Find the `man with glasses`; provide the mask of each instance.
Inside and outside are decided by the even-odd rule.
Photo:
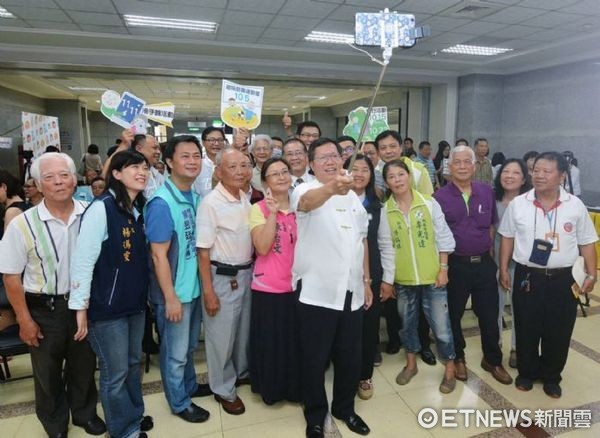
[[[354,411],[354,401],[360,377],[363,308],[368,308],[372,302],[368,261],[367,233],[368,216],[357,195],[350,189],[354,181],[342,168],[341,147],[332,140],[323,138],[312,143],[309,150],[309,161],[316,178],[313,182],[299,185],[292,194],[291,209],[296,211],[298,238],[294,256],[293,279],[299,294],[299,308],[301,359],[304,411],[307,426],[306,437],[324,437],[323,425],[328,411],[328,403],[324,385],[325,366],[332,356],[334,367],[334,386],[331,412],[333,416],[344,421],[353,432],[365,435],[371,430]]]
[[[308,149],[311,143],[320,138],[322,134],[319,126],[316,122],[310,121],[304,121],[297,125],[296,138],[300,139]]]
[[[201,172],[194,182],[192,189],[202,197],[205,197],[208,193],[212,191],[213,185],[213,176],[215,165],[215,159],[217,154],[223,149],[225,142],[225,135],[223,129],[211,126],[206,128],[201,134],[202,144],[206,152],[205,156],[202,160],[202,168]]]
[[[342,159],[344,162],[353,154],[356,147],[356,142],[353,137],[347,136],[342,136],[337,139],[337,143],[339,144],[342,149]]]
[[[296,138],[291,138],[284,143],[283,150],[283,157],[290,165],[291,169],[292,185],[291,184],[292,189],[305,182],[310,182],[314,180],[314,176],[309,173],[307,154],[307,148],[303,142]]]

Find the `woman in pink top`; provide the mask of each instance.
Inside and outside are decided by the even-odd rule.
[[[300,401],[299,371],[298,366],[299,361],[296,334],[295,297],[292,286],[292,268],[297,235],[295,213],[289,211],[289,191],[291,184],[290,165],[281,158],[270,158],[261,167],[261,178],[265,198],[252,206],[250,222],[251,233],[256,252],[252,286],[252,304],[250,338],[250,374],[252,391],[261,395],[265,403],[269,405],[281,400]]]

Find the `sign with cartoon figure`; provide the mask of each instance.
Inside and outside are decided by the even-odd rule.
[[[223,80],[222,86],[221,105],[221,118],[226,125],[235,128],[245,128],[251,130],[255,129],[260,125],[264,87],[249,86],[237,84],[231,81]]]
[[[22,112],[22,128],[23,150],[32,150],[35,158],[40,155],[45,151],[46,147],[51,145],[60,148],[60,140],[58,118],[32,113]]]
[[[141,99],[129,92],[125,92],[121,95],[113,90],[106,90],[101,97],[101,113],[110,120],[119,125],[127,129],[131,129],[135,132],[140,133],[145,133],[148,119],[172,128],[172,121],[174,117],[175,109],[174,103],[166,102],[150,105],[146,105],[145,101]]]
[[[369,119],[363,138],[363,141],[374,141],[378,134],[386,130],[389,130],[388,120],[387,107],[373,107]],[[351,111],[348,115],[348,122],[343,130],[343,134],[350,136],[356,140],[358,139],[361,129],[366,117],[367,112],[367,108],[361,106]]]

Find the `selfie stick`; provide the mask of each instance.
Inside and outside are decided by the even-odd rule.
[[[382,69],[377,82],[370,102],[358,137],[356,141],[356,146],[351,158],[347,171],[350,172],[356,159],[359,149],[362,149],[362,142],[370,117],[375,100],[379,90],[388,65],[391,59],[393,48],[399,47],[400,43],[397,38],[387,39],[383,33],[381,36],[381,46],[383,49],[383,60],[378,60],[369,53],[364,50],[360,49],[350,42],[349,45],[355,49],[365,53],[375,62],[381,65]],[[421,38],[429,35],[429,27],[411,28],[408,34],[414,39]],[[382,20],[388,15],[390,15],[389,9],[385,8],[381,13]]]

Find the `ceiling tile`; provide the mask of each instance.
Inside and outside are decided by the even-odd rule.
[[[71,22],[71,20],[65,13],[58,9],[43,8],[31,7],[22,7],[12,6],[9,10],[15,15],[19,18],[27,20],[31,19],[38,20],[56,21],[63,22]]]
[[[266,38],[277,39],[295,40],[295,41],[303,39],[308,33],[307,31],[297,30],[290,30],[278,29],[268,28],[262,36]]]
[[[519,4],[519,6],[550,10],[554,10],[566,7],[576,3],[581,0],[522,0]]]
[[[81,24],[109,25],[114,25],[116,26],[124,24],[122,20],[117,14],[112,14],[89,12],[67,11],[67,12],[73,19],[76,23]]]
[[[525,8],[516,6],[512,6],[503,10],[491,15],[484,17],[485,21],[500,23],[512,24],[516,24],[544,13],[544,11],[539,9]]]
[[[252,37],[236,35],[218,35],[216,39],[218,41],[226,42],[239,43],[247,43],[245,44],[257,42],[256,41],[257,37]]]
[[[169,2],[173,4],[181,5],[185,5],[199,7],[204,7],[219,8],[224,9],[227,5],[227,0],[170,0]]]
[[[433,16],[424,20],[422,24],[430,26],[432,30],[434,29],[442,31],[449,31],[454,30],[459,27],[463,26],[471,22],[473,20],[451,18],[445,17]]]
[[[436,14],[456,4],[458,0],[426,0],[428,1],[420,0],[406,0],[398,6],[398,12],[409,13],[420,12],[430,14]]]
[[[253,25],[256,26],[267,26],[273,19],[276,15],[261,13],[256,13],[244,11],[226,10],[220,25],[231,24]]]
[[[80,30],[78,26],[72,23],[59,22],[55,21],[35,20],[26,20],[33,28],[43,29],[64,30]]]
[[[16,6],[31,7],[54,8],[59,8],[53,0],[2,0],[1,4],[5,8],[10,10],[12,8],[7,8],[7,6]]]
[[[394,7],[399,4],[399,0],[346,0],[343,3],[350,5],[355,6],[362,10],[362,8],[366,6],[371,7],[377,8],[382,11],[384,8],[388,8],[392,11],[394,11]],[[404,6],[401,3],[400,7]],[[397,12],[401,12],[399,9]]]
[[[515,50],[517,50],[528,49],[540,44],[538,43],[540,42],[530,40],[522,39],[515,39],[511,40],[506,40],[506,41],[502,43],[502,47],[507,48],[511,48]]]
[[[378,12],[380,8],[364,7],[359,8],[355,6],[342,5],[329,14],[326,18],[335,20],[346,21],[354,23],[355,19],[355,14],[359,12]]]
[[[504,43],[509,39],[507,38],[494,37],[484,36],[476,37],[471,40],[465,41],[465,44],[472,45],[484,46],[493,47],[504,47]]]
[[[543,29],[545,30],[540,30],[531,34],[526,37],[526,39],[531,40],[538,41],[543,43],[555,41],[559,39],[565,39],[571,36],[571,34],[567,33],[562,29],[555,29],[549,30]]]
[[[246,36],[253,38],[259,37],[263,33],[264,29],[263,27],[254,26],[236,25],[224,25],[218,27],[218,35],[223,35]]]
[[[130,14],[155,17],[199,20],[221,22],[224,13],[224,9],[205,7],[197,7],[184,5],[166,4],[160,3],[142,2],[138,0],[114,0],[118,10],[122,14]]]
[[[111,1],[112,0],[95,0],[91,1],[87,0],[55,0],[57,4],[61,7],[66,10],[72,10],[90,12],[117,13]]]
[[[31,26],[24,21],[23,20],[15,19],[4,19],[6,20],[1,20],[0,22],[3,27],[15,27],[30,28]]]
[[[345,21],[331,20],[328,19],[323,21],[317,26],[313,29],[317,31],[339,33],[354,34],[354,23],[350,23]],[[307,34],[310,29],[312,28],[307,28]]]
[[[293,46],[295,43],[295,41],[291,40],[278,39],[264,38],[260,38],[256,43],[261,44],[273,46]]]
[[[454,29],[454,31],[462,33],[467,33],[475,35],[483,35],[492,32],[497,31],[506,27],[506,24],[480,21],[473,21],[465,25],[461,26]]]
[[[319,23],[321,22],[321,18],[304,18],[300,19],[297,17],[291,16],[277,15],[270,25],[271,28],[285,29],[302,30],[306,31],[313,28]]]
[[[337,4],[325,3],[307,0],[288,0],[279,12],[281,14],[290,15],[299,17],[320,18],[324,18],[333,11],[339,7]]]
[[[279,10],[286,0],[229,0],[227,9],[236,10],[241,10],[254,12],[258,12],[275,13]]]
[[[569,6],[563,7],[561,11],[572,13],[577,13],[587,15],[600,14],[600,2],[597,0],[583,0],[579,2]]]
[[[439,36],[430,39],[429,42],[437,43],[441,43],[449,45],[459,44],[464,42],[473,38],[473,35],[467,34],[447,32]]]
[[[570,22],[575,21],[583,17],[580,15],[561,12],[556,12],[552,11],[546,13],[525,21],[520,24],[525,25],[547,28],[555,28],[556,26],[560,26]]]
[[[127,28],[123,26],[101,26],[86,24],[81,24],[80,26],[83,31],[92,32],[112,34],[127,34],[129,33]]]
[[[512,39],[525,37],[539,31],[541,29],[532,27],[520,25],[512,25],[500,30],[493,32],[489,33],[488,36],[508,38]]]

